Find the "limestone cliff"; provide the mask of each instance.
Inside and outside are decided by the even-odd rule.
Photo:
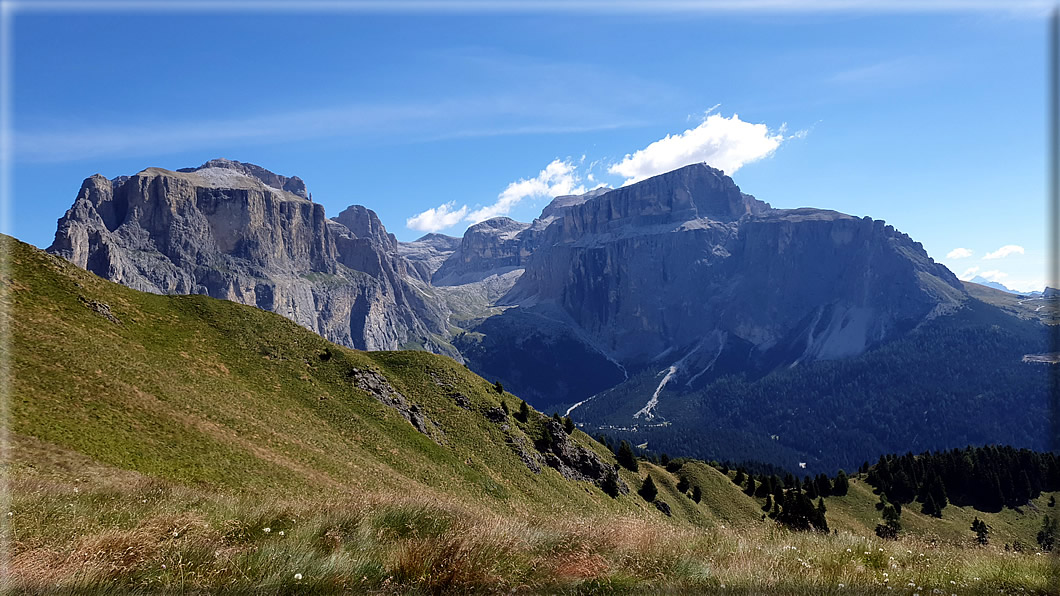
[[[435,336],[445,331],[447,312],[431,299],[429,286],[408,275],[408,262],[395,253],[396,239],[387,233],[374,213],[362,207],[350,207],[335,220],[328,220],[322,206],[311,201],[301,180],[277,175],[255,165],[215,159],[200,167],[176,172],[151,167],[133,176],[109,180],[99,174],[86,179],[73,205],[59,222],[51,251],[101,276],[142,291],[172,294],[206,294],[277,312],[337,343],[364,349],[395,349],[409,344],[445,351]]]

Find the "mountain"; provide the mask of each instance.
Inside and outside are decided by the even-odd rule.
[[[311,201],[301,179],[280,176],[254,165],[220,159],[177,172],[155,168],[109,180],[99,174],[85,180],[72,208],[60,219],[54,242],[48,250],[100,276],[143,291],[170,294],[202,294],[246,304],[279,313],[337,343],[364,349],[392,349],[414,345],[446,353],[446,312],[433,299],[430,287],[409,261],[397,253],[397,243],[370,209],[353,205],[334,219],[328,219],[322,206]]]
[[[652,434],[652,444],[711,458],[741,458],[753,454],[782,467],[809,460],[822,467],[855,465],[886,452],[1006,440],[1018,445],[1041,446],[1040,386],[1021,356],[1046,352],[1042,304],[1009,303],[962,282],[925,252],[922,245],[883,221],[812,208],[778,209],[741,191],[729,176],[704,164],[694,164],[627,186],[554,199],[532,223],[498,217],[470,226],[461,239],[432,233],[411,243],[397,242],[370,209],[354,205],[329,220],[298,178],[281,176],[249,164],[215,159],[197,168],[176,172],[150,168],[132,177],[90,177],[60,225],[50,251],[108,279],[153,293],[206,294],[277,312],[339,344],[361,349],[418,348],[452,356],[483,377],[500,382],[539,409],[567,411],[590,432]],[[926,364],[976,380],[952,384],[938,400],[917,390],[904,366],[935,379]],[[995,328],[1003,332],[1005,354],[1020,354],[1000,365],[979,334]],[[719,411],[721,391],[763,401],[766,417],[737,403]],[[836,433],[867,437],[856,449],[840,446]],[[876,401],[850,387],[889,387]],[[995,416],[992,432],[977,430],[975,416]],[[962,412],[941,432],[932,431],[953,407]],[[901,432],[894,431],[910,410],[925,413]],[[836,408],[818,398],[843,396]],[[981,343],[967,350],[955,338]],[[1033,433],[1014,436],[1021,424]]]
[[[1060,487],[1056,458],[994,448],[968,456],[1007,464],[1002,479],[1021,478],[1019,465],[1027,466],[1029,490],[1008,486],[1007,508],[980,511],[960,500],[961,473],[949,474],[943,464],[964,454],[892,458],[824,495],[814,514],[826,507],[829,532],[792,532],[780,526],[810,500],[787,479],[755,472],[760,494],[744,492],[745,472],[692,460],[639,459],[636,471],[620,468],[610,448],[532,409],[517,415],[519,399],[448,358],[420,351],[362,352],[336,345],[272,312],[202,295],[170,296],[139,292],[102,279],[55,256],[0,235],[6,265],[0,281],[0,317],[10,340],[1,346],[8,377],[7,425],[4,433],[5,531],[10,532],[5,588],[14,593],[127,594],[194,593],[711,593],[724,584],[746,593],[822,594],[841,582],[850,588],[879,586],[881,564],[902,580],[937,589],[959,583],[994,593],[1017,585],[1029,593],[1049,593],[1049,558],[1002,550],[1001,544],[1033,545]],[[908,469],[940,472],[953,499],[938,519],[919,510],[898,472]],[[898,541],[876,538],[878,485],[904,507]],[[975,547],[970,526],[977,517],[989,525],[991,547]],[[786,503],[776,522],[762,511],[769,503]],[[838,487],[840,480],[818,476],[813,486]],[[650,478],[656,494],[640,490]],[[914,490],[928,480],[917,475]]]
[[[989,280],[977,275],[970,280],[971,283],[974,283],[1002,291],[1013,294],[1018,294],[1021,293],[1010,289],[998,282]]]

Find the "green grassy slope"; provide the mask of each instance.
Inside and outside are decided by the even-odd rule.
[[[275,314],[202,296],[160,296],[137,292],[104,280],[22,243],[6,239],[3,247],[12,259],[9,292],[12,343],[11,432],[85,455],[101,463],[191,485],[206,484],[226,490],[281,494],[291,491],[392,491],[445,494],[500,510],[558,506],[575,511],[631,511],[630,499],[613,500],[588,482],[567,481],[549,467],[534,475],[507,444],[500,425],[488,421],[483,414],[502,401],[491,385],[452,360],[423,352],[359,352],[339,347]],[[439,445],[398,414],[355,386],[350,376],[353,369],[377,371],[436,424]],[[534,427],[509,418],[507,424],[532,450]],[[470,409],[461,408],[452,396],[458,392],[468,398]],[[117,322],[111,321],[90,304],[104,304]],[[595,443],[578,431],[574,438],[586,445]],[[518,399],[505,394],[509,407],[516,410]]]
[[[275,314],[201,296],[159,296],[137,292],[104,280],[13,239],[0,237],[11,266],[0,286],[11,338],[8,459],[2,468],[11,489],[12,557],[24,589],[54,585],[103,591],[209,589],[340,591],[364,589],[387,593],[392,583],[421,591],[488,589],[653,591],[659,588],[710,590],[727,583],[750,589],[786,582],[809,594],[834,581],[862,581],[865,567],[796,578],[786,572],[792,535],[761,517],[761,501],[746,496],[723,472],[699,462],[688,462],[675,473],[643,461],[638,472],[620,471],[631,492],[614,500],[592,483],[568,480],[546,465],[538,475],[529,470],[508,442],[511,435],[530,449],[541,435],[543,417],[492,423],[485,414],[504,400],[514,412],[520,402],[448,358],[421,352],[359,352],[339,347]],[[840,536],[799,536],[800,549],[816,543],[824,555],[856,540],[875,544],[876,496],[855,479],[849,496],[828,499],[829,519]],[[355,385],[356,371],[377,371],[427,417],[430,437]],[[972,513],[950,506],[941,521],[903,514],[912,538],[939,536],[967,545]],[[1018,539],[1030,545],[1045,510],[1044,495],[1034,510],[979,515],[995,528],[998,543]],[[649,473],[672,512],[669,518],[635,493]],[[609,450],[576,429],[571,438],[614,464]],[[699,504],[675,488],[680,475],[703,490]],[[1017,569],[1033,589],[1041,563],[1029,559]],[[767,577],[750,572],[763,565],[776,572]],[[967,555],[989,562],[990,550]],[[295,569],[314,580],[293,580]],[[276,542],[281,528],[292,541]]]

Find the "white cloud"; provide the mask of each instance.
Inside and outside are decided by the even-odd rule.
[[[974,254],[970,249],[964,248],[956,248],[947,253],[946,258],[951,259],[961,259],[970,257]]]
[[[981,268],[977,266],[973,266],[964,271],[958,278],[965,281],[971,280],[980,269]]]
[[[466,220],[472,224],[499,216],[506,215],[519,203],[526,198],[549,197],[583,193],[587,191],[580,183],[580,179],[576,171],[577,167],[570,161],[555,159],[550,163],[533,178],[519,180],[511,183],[499,194],[496,202],[467,214]]]
[[[407,219],[406,226],[414,230],[428,232],[434,232],[454,226],[466,216],[468,209],[465,205],[454,211],[455,202],[449,202],[434,208],[429,209]]]
[[[991,259],[998,259],[1007,257],[1013,254],[1025,254],[1025,250],[1022,246],[1016,245],[1006,245],[993,252],[987,253],[983,258],[984,260]]]
[[[1007,273],[997,270],[990,270],[981,273],[979,276],[990,281],[997,282],[1001,282],[1004,278],[1009,277]]]
[[[702,162],[731,174],[744,165],[770,156],[786,138],[782,130],[772,133],[765,124],[754,124],[740,120],[736,114],[729,118],[716,114],[709,114],[698,126],[676,135],[669,135],[632,154],[627,154],[623,160],[609,168],[609,172],[626,178],[623,186],[694,163]]]

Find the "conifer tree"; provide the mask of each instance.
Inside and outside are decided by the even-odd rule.
[[[733,481],[737,486],[742,485],[745,481],[745,474],[743,469],[738,469],[734,477]]]
[[[976,516],[970,527],[970,528],[976,535],[976,542],[981,546],[987,545],[989,540],[989,527],[981,520]]]
[[[638,491],[638,494],[648,502],[653,502],[657,495],[657,489],[654,482],[649,474],[645,479],[641,487]]]
[[[757,492],[755,480],[753,475],[749,475],[747,481],[747,487],[744,492],[749,496],[754,496]]]
[[[528,421],[530,413],[529,407],[526,401],[521,401],[519,412],[517,416],[517,419],[525,423]]]
[[[702,496],[702,491],[701,486],[697,485],[693,487],[692,494],[692,499],[697,503],[701,502]]]
[[[678,482],[676,486],[677,490],[683,493],[687,491],[690,485],[688,478],[684,476],[680,476]]]
[[[849,487],[849,483],[848,478],[844,470],[840,469],[837,474],[831,492],[832,495],[839,496],[843,496],[847,494]]]
[[[627,441],[622,440],[616,455],[617,461],[622,467],[635,472],[639,470],[639,466],[631,447]]]
[[[563,423],[565,431],[568,435],[572,434],[575,429],[575,424],[569,416],[563,418]]]

